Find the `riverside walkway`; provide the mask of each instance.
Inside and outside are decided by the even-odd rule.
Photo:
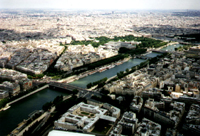
[[[48,115],[48,112],[43,113],[40,117],[39,117],[32,122],[19,133],[18,132],[17,136],[22,136],[25,131],[26,131],[38,121],[38,122],[43,119]]]
[[[27,94],[19,98],[8,103],[7,102],[7,106],[8,106],[16,102],[29,96],[42,90],[49,87],[49,85],[44,85],[43,87],[39,88],[34,91]]]

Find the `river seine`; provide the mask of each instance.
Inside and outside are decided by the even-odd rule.
[[[47,88],[30,96],[19,101],[11,105],[11,107],[5,111],[1,111],[0,114],[0,136],[5,136],[10,133],[13,129],[17,127],[17,125],[25,119],[27,119],[29,114],[36,110],[41,110],[43,105],[47,102],[53,101],[56,96],[63,95],[69,95],[66,93],[54,90]]]
[[[17,125],[25,119],[27,119],[29,114],[36,110],[40,110],[45,103],[53,100],[56,96],[63,95],[68,95],[66,91],[66,93],[54,90],[52,90],[48,88],[21,100],[11,105],[11,107],[5,111],[1,111],[0,114],[0,136],[4,136],[10,133],[13,129],[17,127]],[[91,82],[94,82],[101,79],[106,77],[109,78],[115,76],[118,72],[126,70],[127,68],[129,69],[134,66],[139,65],[140,63],[146,61],[142,59],[132,59],[120,65],[116,66],[113,68],[100,73],[96,73],[83,78],[78,80],[71,83],[69,84],[76,86],[84,88],[86,88],[86,85]],[[152,53],[148,54],[148,57],[154,57],[158,55],[158,53]]]

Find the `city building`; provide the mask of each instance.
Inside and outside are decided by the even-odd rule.
[[[117,124],[112,130],[109,135],[112,136],[116,136],[126,134],[124,135],[130,134],[128,135],[133,134],[134,134],[137,128],[138,120],[136,117],[136,114],[130,111],[129,112],[125,112],[122,117],[121,119]]]
[[[149,120],[145,118],[143,118],[141,123],[138,124],[138,126],[137,130],[135,134],[135,136],[146,136],[150,135],[155,136],[160,136],[161,134],[161,125],[152,121]]]
[[[142,98],[139,96],[135,96],[132,101],[130,105],[130,109],[134,112],[136,113],[140,113],[143,103],[143,98]]]
[[[9,95],[8,91],[0,89],[0,99],[3,99],[9,97]]]
[[[82,102],[76,105],[75,105],[68,110],[69,111],[64,114],[63,114],[61,118],[54,122],[55,128],[65,130],[79,130],[85,132],[91,132],[95,127],[95,123],[96,123],[101,119],[109,121],[112,123],[115,123],[117,118],[109,116],[108,116],[105,114],[109,111],[98,106],[96,106],[88,104]]]
[[[9,96],[15,96],[19,94],[20,92],[20,85],[18,83],[14,83],[6,81],[5,81],[1,84],[0,85],[0,89],[1,89],[5,90],[9,92]]]

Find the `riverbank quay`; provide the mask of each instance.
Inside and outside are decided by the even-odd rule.
[[[182,44],[178,42],[169,42],[169,43],[165,45],[158,48],[148,48],[147,51],[153,51],[157,50],[158,51],[165,47],[174,45],[178,44]]]
[[[116,74],[115,76],[113,76],[109,78],[105,81],[105,84],[118,77],[117,76]],[[94,90],[98,87],[98,83],[97,85],[90,87],[92,88],[87,88],[86,90],[90,91]],[[129,70],[131,70],[130,68]]]
[[[44,85],[43,87],[39,88],[34,91],[27,94],[15,100],[8,103],[8,105],[10,105],[16,102],[29,96],[40,91],[49,87],[49,85]]]
[[[35,124],[39,122],[42,123],[46,122],[46,121],[50,116],[51,113],[55,111],[55,106],[53,107],[48,111],[45,112],[29,124],[27,126],[25,122],[26,121],[21,122],[17,128],[13,130],[9,136],[22,136],[25,132],[29,130],[29,128],[33,126]],[[24,129],[21,129],[22,128]]]
[[[160,50],[165,47],[173,45],[180,44],[179,42],[172,42],[168,43],[168,44],[158,48],[156,48],[156,50]]]
[[[43,111],[37,111],[27,119],[24,119],[20,124],[19,122],[18,127],[13,130],[9,135],[10,136],[19,136],[17,135],[21,136],[23,135],[23,131],[24,133],[28,128],[29,127],[33,125],[33,123],[34,125],[36,121],[39,121],[47,115],[47,113]],[[39,113],[42,114],[38,116],[35,114]],[[35,115],[36,115],[36,119],[33,120],[33,119]]]
[[[10,105],[19,101],[27,97],[40,91],[49,87],[48,83],[47,85],[42,86],[42,87],[35,90],[27,94],[12,101],[6,104],[6,106],[1,109],[0,110],[1,111],[7,110],[7,109],[11,107]]]
[[[115,73],[117,74],[113,76],[108,78],[106,77],[95,82],[90,82],[88,85],[87,83],[87,87],[88,89],[86,90],[90,90],[103,87],[105,84],[112,82],[121,78],[129,74],[134,72],[135,71],[139,68],[141,68],[145,66],[149,63],[149,60],[145,60],[147,61],[142,62],[139,64],[130,68],[125,69],[127,70],[121,71],[119,73]]]
[[[98,72],[100,73],[104,71],[115,67],[116,66],[120,65],[130,60],[131,58],[132,57],[127,57],[129,58],[126,58],[122,60],[116,61],[118,62],[114,62],[110,64],[109,64],[96,68],[93,70],[89,70],[78,75],[74,75],[67,78],[62,79],[57,81],[57,82],[64,83],[70,83],[72,82],[88,76],[89,75],[90,75],[94,74]]]
[[[10,108],[10,106],[6,104],[6,106],[0,109],[0,113],[2,111],[4,111]]]
[[[37,118],[36,118],[31,122],[25,124],[24,122],[26,122],[25,120],[18,125],[18,127],[13,130],[9,135],[10,136],[20,136],[25,135],[23,136],[36,135],[42,135],[48,131],[49,129],[53,124],[54,120],[58,118],[60,115],[59,113],[58,115],[57,106],[59,105],[55,104],[54,104],[46,111],[45,112],[42,110],[40,111],[43,111],[42,115],[41,115]],[[63,96],[61,103],[66,101],[72,97],[74,96],[72,94],[70,95]],[[28,119],[29,120],[31,117]],[[23,128],[22,126],[23,124]]]
[[[65,91],[59,90],[60,89],[55,90],[48,88],[45,89],[40,91],[34,94],[15,103],[13,103],[9,109],[0,112],[0,136],[5,136],[7,135],[18,126],[19,123],[26,119],[30,117],[30,113],[33,113],[33,111],[41,110],[44,104],[45,104],[48,102],[53,102],[54,98],[58,96],[66,96],[70,95],[69,91]]]

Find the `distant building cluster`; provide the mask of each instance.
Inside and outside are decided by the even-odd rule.
[[[172,37],[176,35],[180,35],[194,33],[199,33],[199,26],[198,22],[200,18],[194,14],[197,14],[194,12],[186,13],[180,16],[174,13],[168,12],[123,12],[119,11],[112,14],[108,11],[89,11],[80,13],[75,11],[60,11],[58,15],[56,11],[48,11],[37,13],[29,13],[21,11],[16,11],[15,14],[19,17],[14,17],[14,15],[9,12],[3,11],[0,16],[0,33],[1,41],[3,40],[7,41],[12,40],[20,41],[18,40],[39,39],[43,39],[56,38],[66,43],[70,42],[71,38],[75,40],[88,40],[92,37],[106,36],[107,37],[122,36],[132,34],[136,36],[167,36]]]
[[[200,58],[200,46],[195,46],[197,47],[192,47],[187,51],[185,51],[187,57],[198,58]]]
[[[111,57],[118,54],[118,52],[115,52],[103,49],[101,46],[97,48],[92,47],[94,46],[88,45],[89,46],[81,45],[75,45],[77,46],[70,45],[72,46],[68,46],[66,52],[59,58],[54,67],[58,69],[59,70],[65,71],[69,71],[73,69],[74,68],[81,66],[85,64],[87,64],[98,61],[99,60]]]
[[[24,74],[20,72],[14,70],[8,69],[0,68],[0,79],[5,80],[13,81],[27,79],[27,74]]]
[[[42,40],[40,41],[36,41],[18,42],[14,42],[6,43],[6,45],[2,44],[0,46],[0,67],[6,68],[5,67],[18,70],[19,71],[30,74],[41,74],[48,69],[48,68],[61,53],[63,52],[64,48],[63,46],[59,46],[58,43],[51,41],[46,41]]]

